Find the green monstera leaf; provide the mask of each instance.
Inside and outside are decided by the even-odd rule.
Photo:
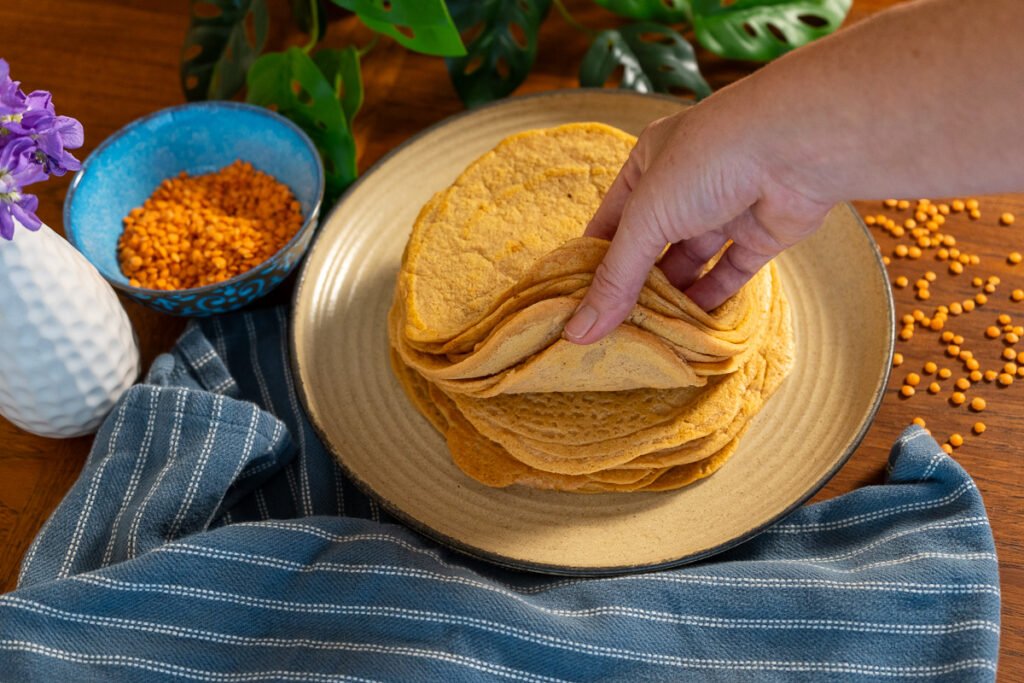
[[[190,0],[190,25],[183,44],[180,68],[180,80],[186,99],[190,101],[209,99],[229,99],[246,83],[246,74],[265,44],[268,30],[268,17],[265,0]]]
[[[699,99],[711,94],[711,88],[700,73],[693,48],[679,33],[669,27],[659,24],[640,22],[603,32],[598,35],[583,58],[580,71],[580,85],[591,87],[602,87],[619,67],[623,69],[620,86],[641,92],[657,91],[676,94],[681,90],[690,91]]]
[[[465,48],[443,0],[331,0],[336,4],[355,13],[364,24],[375,31],[388,35],[404,46],[415,51],[438,56],[461,56],[466,54]]]
[[[322,49],[313,54],[313,60],[335,92],[336,98],[340,100],[341,106],[347,122],[351,128],[352,122],[362,105],[364,96],[363,82],[361,77],[360,58],[358,50],[353,47],[349,47],[342,49]]]
[[[457,27],[467,39],[467,56],[446,60],[451,81],[463,102],[470,108],[508,95],[525,80],[535,60],[537,48],[539,28],[550,7],[550,0],[449,0],[448,6]]]
[[[690,0],[594,0],[597,4],[621,16],[638,20],[646,20],[667,23],[678,23],[690,20]]]
[[[312,139],[323,160],[326,176],[326,202],[328,207],[357,176],[355,140],[336,90],[313,60],[299,48],[291,47],[287,51],[263,55],[250,68],[247,81],[249,102],[275,110],[300,126]]]
[[[709,50],[723,57],[759,61],[768,61],[790,50],[833,32],[840,26],[852,4],[852,0],[736,0],[729,5],[719,0],[692,0],[693,24],[697,40]]]

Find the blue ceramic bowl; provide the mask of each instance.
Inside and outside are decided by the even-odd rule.
[[[203,316],[235,310],[268,293],[292,271],[309,246],[316,226],[324,190],[324,171],[317,150],[307,135],[287,119],[266,109],[240,103],[220,101],[188,104],[161,110],[130,123],[106,140],[87,158],[71,184],[64,206],[64,225],[67,238],[113,286],[135,300],[159,311],[182,316]],[[181,173],[197,174],[216,171],[240,158],[288,185],[301,205],[306,220],[294,237],[270,259],[246,272],[219,283],[191,289],[167,291],[133,287],[121,271],[117,257],[117,241],[123,230],[123,219],[131,209],[142,205],[163,180]]]

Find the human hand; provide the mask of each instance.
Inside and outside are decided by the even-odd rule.
[[[792,171],[799,162],[780,153],[779,146],[792,149],[795,145],[776,145],[751,133],[750,116],[739,117],[716,96],[679,114],[656,121],[647,127],[586,230],[586,235],[609,239],[613,242],[594,276],[593,282],[563,334],[569,341],[586,344],[600,340],[629,315],[650,270],[667,245],[671,245],[658,264],[669,280],[707,311],[729,298],[775,255],[812,233],[822,222],[833,202],[816,198],[815,192]],[[701,270],[731,239],[731,243],[715,266],[698,280]]]

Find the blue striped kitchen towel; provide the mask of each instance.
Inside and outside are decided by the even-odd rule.
[[[887,482],[800,509],[759,537],[710,561],[669,571],[596,579],[557,578],[512,572],[466,558],[404,529],[345,480],[302,415],[288,364],[286,311],[278,309],[192,323],[174,350],[155,362],[145,382],[128,391],[104,424],[80,478],[41,532],[24,561],[18,589],[0,597],[0,680],[9,681],[520,681],[703,681],[906,680],[989,681],[995,678],[999,633],[999,583],[992,535],[980,495],[970,477],[921,429],[911,428],[893,446]]]

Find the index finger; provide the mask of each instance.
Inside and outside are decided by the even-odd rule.
[[[591,285],[573,316],[564,328],[563,336],[571,342],[585,344],[596,342],[605,336],[628,316],[635,304],[650,271],[666,244],[660,237],[661,233],[656,226],[647,224],[645,216],[650,214],[631,215],[630,208],[631,204],[627,204],[618,229],[604,258],[595,271]]]

